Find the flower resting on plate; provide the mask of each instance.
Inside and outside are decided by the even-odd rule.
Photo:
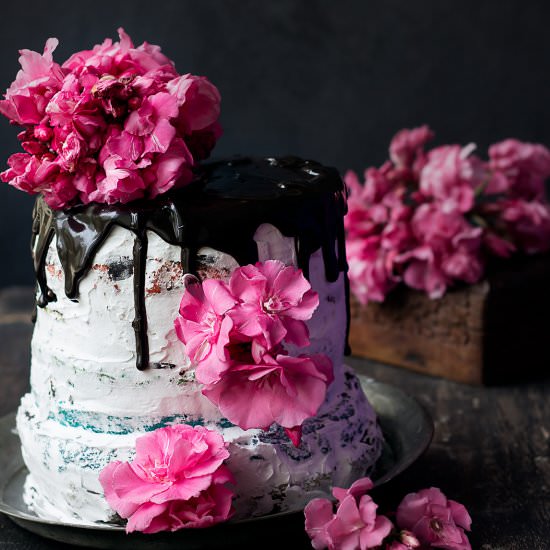
[[[466,509],[462,504],[449,499],[438,489],[433,487],[406,495],[397,509],[396,521],[400,527],[411,530],[422,544],[422,548],[441,548],[449,550],[472,550],[465,531],[470,531],[471,525],[471,519]]]
[[[1,173],[2,180],[19,189],[32,194],[41,193],[52,208],[65,208],[76,204],[99,203],[124,203],[143,198],[152,198],[173,188],[186,185],[191,181],[191,169],[197,161],[208,156],[221,132],[218,122],[220,111],[220,96],[217,88],[205,78],[189,74],[179,75],[170,59],[162,54],[159,47],[146,43],[136,47],[123,29],[119,29],[120,42],[113,42],[109,39],[89,50],[75,53],[62,65],[55,63],[52,55],[59,42],[53,37],[47,41],[43,54],[27,50],[20,51],[21,70],[0,103],[0,113],[24,128],[18,136],[25,152],[13,154],[8,161],[9,169]]]
[[[132,462],[111,461],[101,472],[99,479],[103,487],[106,500],[121,517],[127,519],[127,532],[140,531],[146,533],[155,533],[161,531],[174,531],[182,528],[205,527],[227,520],[231,516],[233,491],[225,485],[233,482],[233,477],[223,462],[229,454],[221,434],[199,426],[176,425],[158,429],[136,439],[136,456]]]
[[[315,499],[309,502],[304,511],[305,515],[305,529],[311,539],[313,548],[320,550],[327,548],[331,550],[364,550],[380,547],[393,528],[391,521],[386,517],[375,513],[378,507],[367,493],[374,486],[369,478],[362,478],[354,483],[348,490],[333,487],[333,496],[337,499],[336,512],[331,501],[327,499]]]
[[[439,489],[432,488],[409,494],[400,503],[395,517],[396,526],[385,516],[376,514],[377,506],[367,493],[374,487],[369,478],[362,478],[353,483],[349,489],[333,488],[333,495],[336,500],[336,504],[327,499],[313,499],[305,508],[305,528],[315,550],[366,550],[372,548],[384,550],[427,550],[431,548],[440,548],[448,550],[471,550],[470,544],[464,530],[470,530],[471,519],[464,506],[454,501],[447,499]]]

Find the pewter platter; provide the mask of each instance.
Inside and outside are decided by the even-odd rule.
[[[267,547],[280,547],[293,536],[303,536],[303,515],[299,512],[287,512],[221,524],[207,529],[190,529],[177,532],[146,535],[135,533],[127,535],[122,527],[110,524],[100,524],[89,526],[56,522],[39,518],[30,511],[22,500],[23,486],[27,472],[21,457],[19,437],[13,433],[15,414],[0,418],[0,512],[6,514],[17,524],[27,530],[47,538],[77,546],[106,549],[131,550],[151,549],[208,550],[232,548]],[[372,478],[376,486],[384,484],[408,468],[429,446],[433,433],[432,419],[418,402],[397,388],[359,375],[363,389],[378,415],[385,439],[385,447]]]

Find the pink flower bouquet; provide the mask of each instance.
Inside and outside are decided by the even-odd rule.
[[[545,181],[550,175],[550,150],[543,146],[510,139],[489,147],[489,160],[485,161],[474,154],[474,146],[445,145],[426,152],[425,145],[434,135],[429,128],[424,126],[411,130],[405,129],[396,134],[390,145],[390,159],[379,168],[368,168],[365,172],[365,184],[361,185],[356,174],[350,170],[345,177],[349,192],[349,212],[345,221],[351,290],[362,304],[372,301],[382,302],[390,291],[402,283],[412,288],[424,291],[432,298],[440,298],[449,287],[457,283],[475,284],[484,276],[487,260],[492,256],[507,257],[516,251],[531,254],[548,251],[550,247],[550,205],[545,194]]]
[[[142,198],[152,198],[173,188],[185,185],[191,181],[191,169],[197,161],[208,156],[221,132],[218,120],[220,109],[219,91],[204,77],[178,74],[170,60],[162,54],[159,47],[146,43],[136,47],[123,29],[119,29],[120,43],[108,39],[91,50],[77,52],[61,65],[53,61],[53,53],[59,41],[51,37],[46,43],[43,54],[27,50],[21,50],[21,69],[0,103],[0,112],[14,124],[24,127],[18,136],[25,152],[13,154],[8,160],[9,168],[0,175],[4,182],[31,194],[41,193],[52,208],[65,208],[76,204],[99,203],[125,203]]]

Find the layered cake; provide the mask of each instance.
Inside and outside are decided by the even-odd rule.
[[[73,523],[126,522],[127,531],[153,532],[211,525],[220,521],[300,509],[313,497],[329,494],[332,486],[344,487],[372,470],[381,451],[382,438],[375,415],[352,372],[343,363],[349,317],[343,218],[346,211],[346,189],[336,170],[296,158],[237,158],[202,164],[220,135],[218,90],[204,77],[177,73],[172,62],[150,43],[136,47],[121,28],[119,42],[110,41],[77,53],[60,66],[52,60],[57,41],[49,38],[43,53],[21,51],[22,69],[0,103],[0,112],[24,129],[19,135],[24,152],[12,155],[1,179],[35,196],[32,248],[37,282],[35,326],[32,342],[31,391],[23,397],[16,420],[28,471],[23,499],[41,517]]]
[[[105,499],[97,476],[110,461],[131,459],[138,435],[174,423],[200,424],[220,432],[229,444],[228,466],[235,476],[237,518],[299,508],[314,496],[329,492],[332,485],[345,486],[362,474],[371,471],[381,451],[381,437],[376,418],[353,374],[342,364],[348,320],[343,225],[345,198],[343,185],[336,171],[315,163],[290,159],[243,159],[206,165],[195,183],[172,196],[142,204],[119,206],[94,205],[54,212],[39,198],[35,208],[33,245],[38,284],[36,324],[32,342],[31,392],[24,397],[16,421],[28,470],[25,500],[39,515],[67,521],[111,521],[113,513]],[[184,289],[184,273],[196,273],[202,278],[228,278],[236,266],[274,259],[301,268],[319,296],[319,306],[307,324],[311,343],[305,352],[326,354],[332,361],[335,378],[317,415],[304,422],[302,441],[297,448],[280,428],[244,430],[231,424],[204,395],[173,326]]]

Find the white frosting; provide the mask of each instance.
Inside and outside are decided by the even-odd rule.
[[[333,360],[335,380],[316,419],[305,421],[303,448],[295,449],[281,432],[244,431],[227,423],[215,406],[202,395],[184,349],[173,328],[183,290],[179,247],[172,246],[150,231],[146,268],[146,305],[151,368],[140,372],[136,367],[135,336],[131,325],[134,315],[132,260],[134,234],[116,226],[95,255],[93,267],[80,283],[78,303],[65,298],[64,275],[53,241],[46,259],[48,285],[58,298],[38,311],[32,346],[31,392],[24,397],[16,419],[25,461],[30,472],[26,487],[26,500],[40,516],[75,522],[109,521],[112,516],[98,481],[98,473],[109,461],[131,459],[136,438],[145,432],[173,422],[199,423],[220,431],[230,444],[231,457],[228,462],[237,479],[236,509],[240,517],[285,509],[297,509],[336,481],[344,486],[373,465],[381,449],[381,437],[372,411],[353,377],[344,373],[342,359],[346,328],[345,292],[343,275],[334,283],[326,282],[321,252],[312,255],[310,266],[310,282],[320,296],[320,305],[308,323],[312,353],[325,353]],[[273,226],[261,225],[256,234],[260,260],[272,258],[295,265],[294,240],[285,237]],[[200,249],[204,260],[201,272],[206,276],[228,276],[237,264],[234,259],[220,251]]]

